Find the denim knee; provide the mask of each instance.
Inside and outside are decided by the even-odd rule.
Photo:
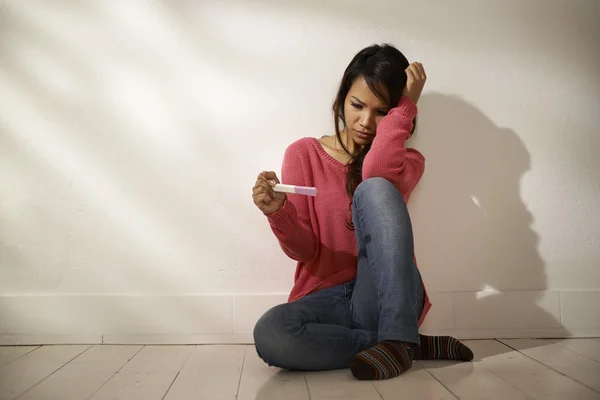
[[[405,201],[402,195],[398,190],[393,183],[386,179],[381,177],[374,177],[362,181],[355,190],[353,198],[353,207],[355,207],[362,203],[375,201],[375,203],[388,201],[389,199]]]
[[[256,323],[253,333],[256,350],[260,358],[266,363],[271,366],[285,368],[286,363],[285,358],[290,356],[292,340],[285,326],[284,303],[267,311]]]

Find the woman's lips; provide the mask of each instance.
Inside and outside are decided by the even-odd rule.
[[[355,130],[356,135],[362,139],[370,139],[375,134],[370,134]]]

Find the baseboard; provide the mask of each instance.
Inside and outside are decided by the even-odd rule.
[[[15,334],[13,335],[9,334],[7,335],[0,335],[0,345],[5,346],[43,345],[87,345],[102,344],[102,335],[79,335],[75,334],[53,335],[47,335]]]
[[[252,344],[254,343],[252,334],[226,334],[222,335],[103,335],[103,344],[151,345],[178,345],[197,344],[201,345],[208,344]]]
[[[83,344],[92,345],[96,344],[127,345],[226,345],[230,344],[249,345],[255,344],[251,334],[226,335],[145,335],[137,334],[135,335],[11,335],[0,335],[0,346],[49,345],[66,345]],[[570,336],[564,336],[564,330],[503,330],[471,331],[446,330],[434,332],[423,332],[423,334],[452,336],[462,340],[495,339],[517,339],[524,338],[547,339],[572,338],[600,338],[600,330],[571,332]]]
[[[462,340],[485,339],[523,339],[527,338],[538,339],[580,338],[596,338],[600,337],[600,329],[594,330],[580,330],[570,331],[560,328],[558,329],[508,329],[486,330],[450,330],[422,331],[421,333],[428,335],[432,335],[451,336]]]
[[[273,306],[286,302],[287,294],[212,295],[74,295],[0,295],[0,345],[81,344],[251,344],[254,325],[263,313]],[[433,307],[421,329],[424,334],[450,335],[461,339],[600,337],[600,314],[589,311],[600,309],[600,290],[579,291],[456,292],[430,293]]]

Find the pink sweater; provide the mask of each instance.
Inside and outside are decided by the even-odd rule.
[[[346,228],[346,222],[350,216],[350,200],[345,189],[346,167],[327,153],[316,138],[303,138],[290,145],[285,152],[280,182],[287,184],[317,187],[319,196],[314,197],[292,194],[288,194],[285,204],[279,211],[267,216],[272,230],[276,236],[284,253],[297,262],[293,288],[289,296],[290,302],[314,292],[353,280],[356,276],[357,262],[357,246],[355,232]],[[402,97],[398,105],[394,108],[379,122],[372,146],[363,163],[362,178],[382,177],[392,182],[403,195],[407,202],[424,171],[424,158],[418,151],[405,147],[405,143],[413,126],[413,120],[417,113],[417,106],[406,97]],[[425,302],[423,311],[419,319],[419,327],[432,305],[425,289]]]

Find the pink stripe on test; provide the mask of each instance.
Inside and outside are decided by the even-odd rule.
[[[312,196],[317,196],[317,189],[314,187],[295,186],[295,192],[298,194]]]

